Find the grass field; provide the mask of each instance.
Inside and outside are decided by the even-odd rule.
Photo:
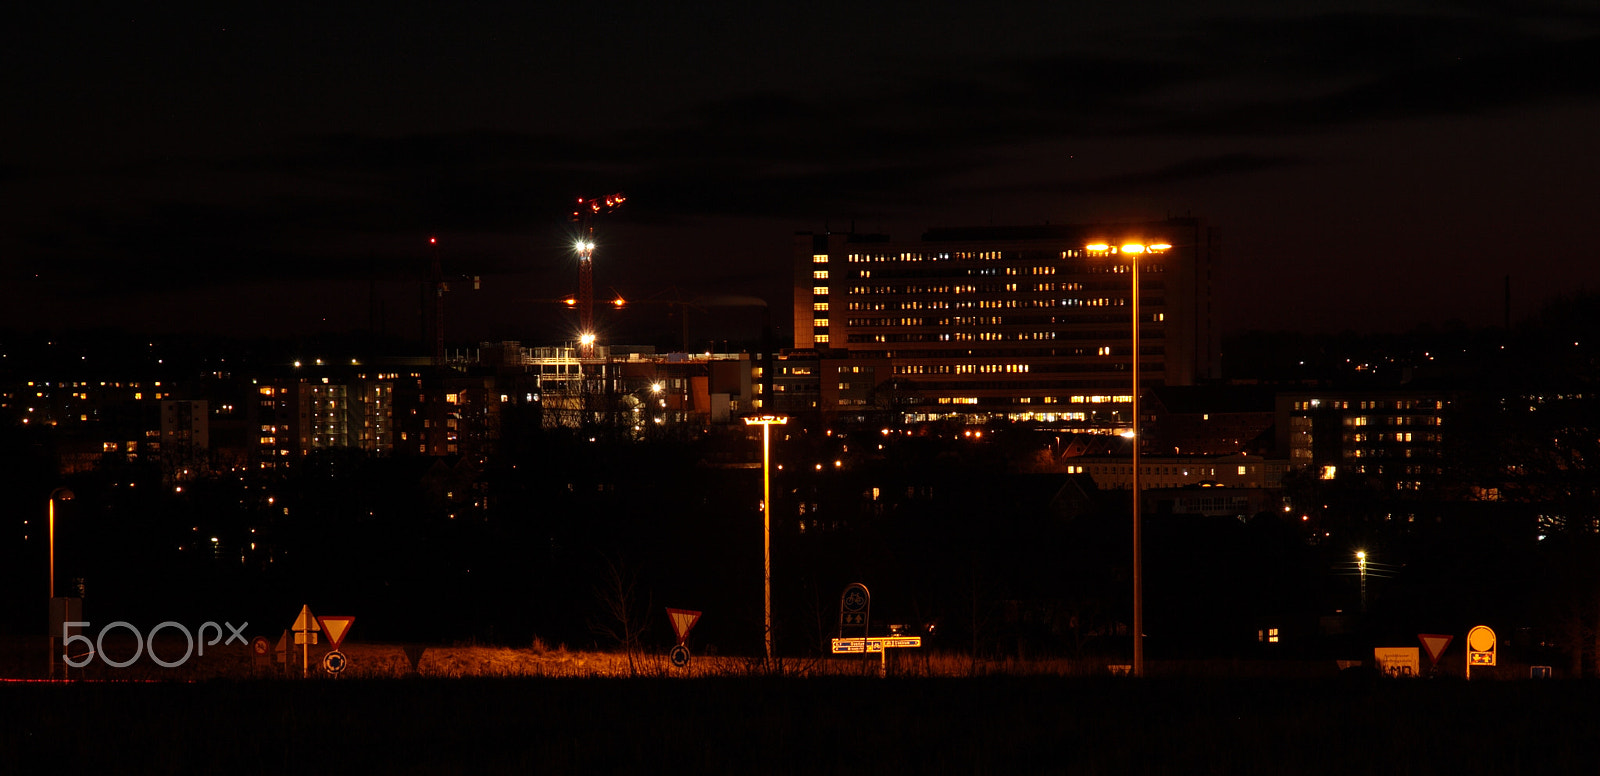
[[[1575,681],[1384,680],[1367,674],[1337,674],[1331,666],[1275,664],[1276,678],[1260,678],[1261,664],[1153,665],[1153,680],[1111,678],[1103,664],[1060,661],[985,663],[937,652],[895,654],[888,679],[876,678],[878,658],[786,659],[774,670],[748,659],[695,657],[688,669],[674,669],[660,655],[638,657],[533,646],[517,649],[466,644],[427,647],[413,672],[405,645],[345,644],[351,667],[338,679],[299,680],[256,669],[247,646],[218,647],[174,670],[142,660],[126,668],[85,670],[86,683],[0,682],[0,774],[67,773],[614,773],[665,772],[732,773],[1423,774],[1593,773],[1600,757],[1600,706],[1592,683]],[[11,642],[0,653],[9,677],[35,673],[29,645]],[[184,645],[158,644],[170,661]],[[106,643],[114,660],[132,648]]]

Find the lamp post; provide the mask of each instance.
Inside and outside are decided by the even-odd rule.
[[[765,415],[743,418],[746,425],[761,425],[763,430],[763,498],[762,502],[764,569],[764,636],[766,660],[770,666],[773,659],[773,647],[771,601],[770,514],[770,429],[773,424],[782,425],[788,423],[788,418],[784,416]]]
[[[1132,390],[1130,399],[1131,429],[1132,493],[1133,595],[1133,653],[1132,674],[1137,677],[1144,677],[1142,543],[1140,469],[1139,407],[1140,385],[1139,362],[1139,333],[1140,327],[1138,259],[1141,254],[1166,252],[1172,246],[1164,243],[1127,242],[1118,247],[1105,243],[1095,243],[1085,246],[1090,253],[1127,255],[1129,262],[1131,281],[1130,305],[1132,309],[1131,350]]]
[[[1367,570],[1367,553],[1363,550],[1358,550],[1356,554],[1358,569],[1360,601],[1360,611],[1365,614],[1367,606],[1366,586]]]
[[[50,600],[55,600],[54,587],[56,578],[54,558],[55,512],[55,504],[57,500],[66,501],[74,500],[75,494],[70,489],[63,487],[58,487],[49,494],[48,501],[48,557],[49,579],[48,591]]]

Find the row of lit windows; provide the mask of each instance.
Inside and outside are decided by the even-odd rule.
[[[1344,425],[1362,427],[1370,425],[1380,425],[1401,426],[1418,425],[1437,426],[1441,425],[1442,419],[1437,416],[1380,416],[1381,423],[1373,423],[1371,418],[1367,416],[1355,416],[1344,418]]]
[[[1439,435],[1423,432],[1395,432],[1391,434],[1372,434],[1358,433],[1349,435],[1349,441],[1356,443],[1389,441],[1407,443],[1414,441],[1423,442],[1439,442]]]
[[[1392,409],[1399,410],[1428,409],[1443,410],[1446,402],[1440,400],[1398,400],[1391,402],[1379,400],[1364,400],[1358,402],[1358,410],[1373,410]],[[1351,402],[1347,400],[1322,401],[1320,398],[1293,402],[1294,411],[1307,411],[1315,409],[1350,409]]]

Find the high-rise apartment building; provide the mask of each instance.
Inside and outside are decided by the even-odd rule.
[[[1188,385],[1219,375],[1219,346],[1210,293],[1216,238],[1200,219],[1180,218],[1144,223],[985,228],[933,229],[916,242],[894,242],[877,235],[799,233],[795,238],[794,348],[823,353],[822,410],[835,412],[878,401],[885,392],[900,397],[915,394],[920,413],[929,416],[969,414],[1052,421],[1125,421],[1131,396],[1132,277],[1129,257],[1117,247],[1132,242],[1170,247],[1138,256],[1141,386]],[[860,385],[862,373],[837,374],[841,357],[858,364],[872,360],[872,385]]]

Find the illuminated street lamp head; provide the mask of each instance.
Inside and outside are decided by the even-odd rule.
[[[1163,242],[1151,243],[1146,243],[1130,241],[1119,246],[1104,242],[1098,242],[1085,245],[1085,250],[1092,253],[1105,253],[1109,252],[1138,255],[1146,253],[1160,253],[1171,249],[1171,245]]]
[[[660,393],[664,388],[663,383],[659,382],[655,382],[650,385],[650,391],[653,393]]]
[[[580,336],[580,343],[585,346],[593,345],[597,337],[592,333],[585,333]]]
[[[1360,561],[1365,561],[1366,555],[1365,551],[1357,551],[1356,558]]]
[[[50,500],[70,501],[75,498],[74,492],[68,488],[62,487],[54,490],[50,495]]]
[[[764,415],[762,416],[751,416],[743,418],[743,422],[748,425],[771,425],[776,424],[780,425],[787,424],[788,420],[787,416]]]
[[[574,248],[577,252],[583,253],[592,252],[595,248],[594,242],[588,240],[580,239],[575,242]]]

